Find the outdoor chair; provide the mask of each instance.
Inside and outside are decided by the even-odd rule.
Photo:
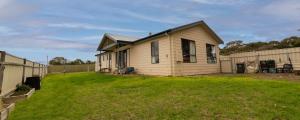
[[[286,73],[292,73],[293,71],[293,65],[291,64],[284,64],[283,67],[283,72]]]

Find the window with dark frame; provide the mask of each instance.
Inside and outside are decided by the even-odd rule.
[[[206,44],[207,59],[207,63],[212,64],[218,63],[217,62],[216,54],[215,45],[207,44]]]
[[[186,39],[181,39],[182,51],[183,59],[183,63],[195,63],[197,62],[196,55],[196,46],[195,41]]]
[[[159,62],[159,45],[158,41],[155,41],[151,42],[151,60],[152,64],[158,64]]]

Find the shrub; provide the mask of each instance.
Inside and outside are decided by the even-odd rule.
[[[17,87],[16,92],[29,91],[30,91],[31,87],[30,87],[27,85],[17,85]]]

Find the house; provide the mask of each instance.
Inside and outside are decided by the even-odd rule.
[[[67,59],[66,59],[63,57],[57,57],[53,58],[50,62],[52,64],[60,65],[65,64],[67,63]]]
[[[174,76],[189,75],[218,73],[220,73],[219,50],[219,44],[223,44],[222,39],[203,21],[196,22],[170,29],[142,38],[138,38],[120,35],[105,33],[98,47],[97,51],[100,51],[100,54],[97,54],[96,70],[103,72],[120,73],[121,70],[128,67],[133,67],[137,74]]]

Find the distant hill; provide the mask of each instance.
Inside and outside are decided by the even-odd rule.
[[[260,42],[243,43],[243,41],[239,40],[228,42],[224,48],[222,50],[221,48],[220,54],[223,55],[227,55],[235,53],[246,52],[254,51],[269,50],[287,48],[300,47],[300,37],[295,36],[291,36],[293,37],[286,38],[281,41]]]

